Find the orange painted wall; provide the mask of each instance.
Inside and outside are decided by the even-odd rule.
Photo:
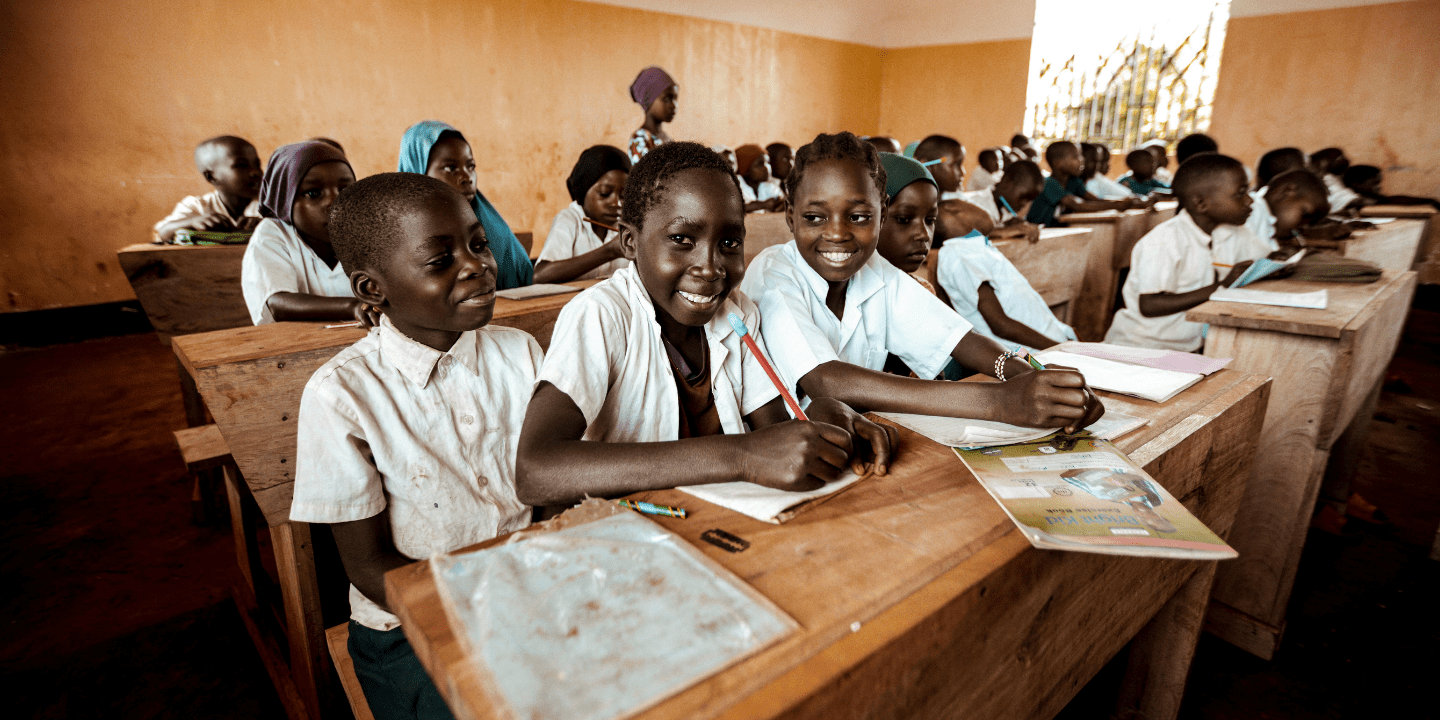
[[[1022,131],[1031,48],[1030,39],[998,41],[887,50],[884,59],[880,97],[880,132],[908,142],[933,134],[945,134],[958,138],[968,148],[967,167],[974,169],[979,149],[1008,144],[1011,135]]]
[[[1236,18],[1229,22],[1218,83],[1211,131],[1224,151],[1252,165],[1268,149],[1293,145],[1309,152],[1330,146],[1343,147],[1354,163],[1374,164],[1385,169],[1385,189],[1391,193],[1440,196],[1440,56],[1440,0],[1420,1]]]
[[[636,72],[650,63],[666,67],[681,83],[680,105],[672,136],[733,145],[781,140],[800,144],[822,130],[873,133],[878,129],[883,50],[733,24],[563,0],[488,1],[418,0],[390,3],[338,0],[325,4],[154,0],[128,4],[81,0],[63,3],[7,3],[0,11],[0,77],[6,78],[0,138],[0,311],[17,311],[124,300],[134,297],[115,260],[116,248],[149,239],[150,227],[183,196],[209,190],[189,160],[195,142],[215,134],[236,134],[254,141],[264,158],[278,145],[322,134],[343,142],[360,176],[394,170],[402,131],[416,120],[443,119],[465,130],[478,158],[481,187],[516,229],[534,231],[539,243],[554,213],[569,202],[562,183],[582,148],[602,141],[622,146],[642,118],[626,91]]]

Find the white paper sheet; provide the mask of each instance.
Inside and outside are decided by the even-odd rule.
[[[1212,293],[1210,299],[1217,301],[1312,309],[1325,309],[1328,304],[1328,291],[1324,289],[1306,293],[1292,293],[1247,289],[1221,288]]]

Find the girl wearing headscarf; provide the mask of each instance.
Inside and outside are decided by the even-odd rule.
[[[328,233],[328,212],[338,193],[357,179],[344,154],[325,142],[308,141],[279,147],[269,158],[260,189],[261,221],[248,244],[242,262],[242,292],[254,325],[293,320],[359,320],[366,328],[379,320],[373,310],[354,298],[348,275],[336,258]]]
[[[497,289],[507,289],[529,285],[534,282],[534,270],[527,253],[501,215],[476,187],[476,166],[470,145],[459,131],[446,123],[427,120],[411,126],[403,136],[399,156],[398,171],[422,174],[444,181],[465,196],[484,229],[490,249],[497,262]]]
[[[581,154],[565,184],[573,201],[556,215],[546,238],[535,269],[536,282],[556,283],[579,279],[604,278],[629,265],[616,239],[623,191],[632,165],[623,150],[607,145],[595,145]]]
[[[660,128],[664,123],[673,122],[678,94],[678,85],[662,68],[652,66],[641,71],[630,87],[630,96],[645,112],[644,123],[632,135],[629,148],[629,158],[632,164],[637,162],[653,148],[672,139]]]

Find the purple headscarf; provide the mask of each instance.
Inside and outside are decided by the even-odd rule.
[[[280,147],[273,152],[266,166],[260,190],[261,215],[288,223],[292,222],[292,207],[302,181],[312,167],[328,162],[342,162],[354,172],[345,155],[333,146],[320,141],[306,141]]]
[[[671,87],[677,85],[673,79],[661,68],[652,66],[641,71],[630,87],[630,93],[633,100],[639,104],[642,108],[647,109]]]

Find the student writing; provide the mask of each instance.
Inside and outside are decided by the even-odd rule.
[[[178,230],[250,231],[256,227],[262,218],[258,199],[263,175],[263,170],[254,146],[244,139],[232,136],[221,136],[204,141],[195,148],[194,161],[197,169],[214,190],[204,195],[188,196],[180,201],[169,215],[155,225],[154,242],[171,243]]]
[[[604,278],[628,264],[611,228],[617,228],[620,216],[621,198],[632,164],[623,150],[607,145],[596,145],[582,152],[565,183],[573,202],[555,216],[535,267],[535,281],[539,283],[559,283],[577,279]]]

